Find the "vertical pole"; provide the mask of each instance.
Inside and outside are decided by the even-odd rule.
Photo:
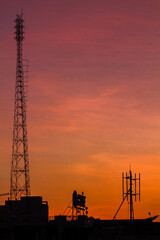
[[[132,173],[130,169],[130,220],[133,220],[134,216],[133,218],[133,205],[132,192]]]
[[[128,176],[126,171],[126,186],[127,198],[127,202],[128,200]]]
[[[124,198],[124,173],[122,173],[122,188],[123,200]]]
[[[139,174],[139,202],[140,200],[140,172]]]
[[[136,200],[136,194],[137,196],[136,191],[136,179],[137,181],[136,177],[136,173],[135,175],[135,202]]]

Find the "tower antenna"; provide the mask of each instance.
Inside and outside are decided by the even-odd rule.
[[[128,202],[129,200],[130,210],[130,220],[134,220],[134,212],[133,203],[133,199],[137,200],[137,196],[139,196],[139,202],[140,200],[140,172],[138,177],[136,177],[136,173],[134,177],[131,170],[131,168],[130,166],[129,175],[126,171],[126,174],[122,173],[122,185],[123,199],[115,215],[114,214],[113,220],[115,220],[117,215],[123,204],[126,198]],[[138,186],[138,190],[137,187],[137,182],[139,183]],[[124,186],[125,184],[125,179],[126,181],[126,186]]]
[[[11,168],[10,191],[10,199],[13,200],[18,199],[22,196],[30,196],[30,182],[29,167],[28,146],[27,131],[26,108],[26,95],[24,78],[23,63],[23,51],[22,44],[24,37],[24,24],[23,13],[17,15],[15,22],[15,37],[17,44],[17,52],[16,73],[15,96],[14,109],[14,113],[13,136],[12,155]]]

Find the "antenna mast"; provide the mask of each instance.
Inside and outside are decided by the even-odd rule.
[[[130,209],[130,220],[133,220],[134,218],[134,212],[133,203],[133,199],[134,197],[136,202],[137,198],[137,194],[139,197],[139,202],[140,200],[140,174],[139,172],[139,177],[137,178],[135,173],[135,177],[133,177],[131,169],[129,171],[129,175],[126,171],[126,175],[125,177],[123,172],[122,175],[122,186],[123,194],[123,198],[124,200],[125,196],[127,197],[127,201],[129,201]],[[126,178],[126,192],[124,192],[124,181]],[[136,184],[137,180],[139,184],[138,191],[137,193],[137,186]]]
[[[129,175],[126,171],[126,175],[125,176],[123,172],[122,175],[122,185],[123,199],[116,213],[113,218],[113,220],[117,218],[116,217],[126,198],[129,203],[130,207],[130,220],[134,220],[134,213],[133,202],[134,198],[136,202],[137,199],[137,196],[139,196],[139,202],[140,200],[140,174],[139,172],[139,177],[136,177],[136,173],[134,177],[133,177],[131,169],[129,171]],[[139,183],[138,188],[137,190],[137,182]],[[126,179],[126,183],[125,185],[125,181]]]
[[[10,199],[13,200],[18,199],[22,196],[30,196],[30,180],[29,169],[28,146],[27,132],[26,113],[26,93],[24,77],[23,64],[23,53],[22,44],[24,37],[24,24],[23,13],[17,15],[15,22],[15,38],[17,42],[17,52],[16,75],[15,93],[14,114],[13,136],[12,155],[11,168],[10,191]]]

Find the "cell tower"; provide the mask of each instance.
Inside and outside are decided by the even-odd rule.
[[[139,175],[138,179],[136,176],[136,173],[134,177],[133,178],[132,172],[130,169],[129,174],[127,172],[125,177],[123,172],[122,175],[122,185],[123,195],[123,199],[127,198],[127,201],[129,201],[130,209],[130,220],[133,220],[134,218],[133,200],[134,197],[136,202],[137,196],[138,194],[139,198],[139,202],[140,200],[140,172]],[[126,188],[124,191],[124,183],[126,179]],[[137,190],[137,186],[136,182],[138,181],[138,193]]]
[[[126,198],[129,203],[130,207],[130,220],[134,220],[134,213],[133,202],[134,198],[136,202],[137,199],[137,196],[139,196],[139,202],[140,200],[140,172],[138,177],[136,177],[136,173],[134,177],[133,178],[132,171],[130,170],[128,175],[127,171],[126,174],[122,173],[122,185],[123,199],[113,219],[116,219],[116,217]],[[138,181],[138,185],[137,187],[137,183]],[[126,184],[123,183],[127,182],[126,183]]]
[[[23,53],[22,44],[24,37],[24,24],[23,13],[17,15],[15,22],[15,37],[17,44],[17,52],[16,75],[15,93],[14,114],[13,136],[12,155],[11,169],[10,190],[10,199],[13,200],[18,199],[22,196],[30,196],[30,180],[29,169],[28,146],[27,134],[26,111],[26,93],[24,77],[23,62]]]

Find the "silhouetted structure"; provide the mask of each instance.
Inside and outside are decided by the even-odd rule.
[[[83,216],[88,214],[88,210],[87,212],[88,208],[86,206],[86,195],[85,197],[83,191],[82,194],[77,194],[77,191],[74,191],[72,197],[72,219],[73,219],[75,215],[76,219],[78,219],[78,215],[83,215]]]
[[[28,146],[27,134],[26,111],[26,94],[24,77],[23,64],[23,53],[22,44],[24,37],[24,23],[23,14],[17,14],[15,29],[16,29],[15,34],[16,34],[15,38],[17,42],[17,53],[16,76],[15,94],[14,115],[13,135],[12,156],[11,169],[10,192],[10,200],[18,199],[22,196],[30,196],[30,180],[29,169]]]
[[[140,172],[139,174],[139,178],[136,177],[136,175],[135,173],[135,177],[133,177],[132,172],[130,169],[129,174],[127,174],[127,172],[125,177],[123,172],[122,175],[122,179],[123,195],[123,199],[124,199],[126,195],[127,201],[129,201],[130,207],[130,220],[133,220],[134,218],[133,200],[133,197],[135,197],[135,202],[136,200],[137,194],[139,197],[139,202],[140,200]],[[124,193],[124,181],[126,178],[126,190]],[[137,186],[136,188],[137,184],[136,185],[137,180],[139,184],[138,185],[139,189],[138,187],[138,193],[137,190]]]
[[[69,218],[67,219],[73,219],[71,220],[75,219],[77,220],[79,218],[84,218],[84,220],[86,215],[87,217],[88,211],[88,207],[86,207],[86,195],[85,197],[83,191],[82,194],[77,194],[77,191],[74,191],[72,195],[72,199],[63,213],[61,217],[61,214],[60,216],[56,216],[56,220],[57,218],[60,222],[62,218],[62,222],[64,218],[64,217],[68,217],[65,219]],[[72,214],[70,216],[69,214],[72,210]],[[65,214],[67,215],[64,215]]]
[[[42,197],[38,196],[31,196],[29,197],[21,197],[20,200],[9,200],[5,201],[5,205],[1,205],[0,208],[0,221],[1,223],[12,224],[32,224],[48,223],[48,204],[46,201],[42,201]]]
[[[117,218],[116,217],[119,211],[125,200],[126,198],[128,202],[129,200],[130,208],[130,220],[133,220],[134,218],[133,200],[133,197],[135,197],[135,202],[137,198],[137,194],[139,197],[139,202],[140,200],[140,174],[139,172],[139,177],[137,178],[135,173],[135,177],[133,177],[132,172],[130,169],[129,174],[126,171],[126,175],[125,177],[123,172],[122,175],[122,187],[123,195],[123,199],[115,215],[114,216],[113,220]],[[138,192],[137,190],[137,186],[136,182],[138,181]],[[123,180],[126,180],[126,185],[124,183],[125,181]],[[125,185],[125,187],[123,186]]]

